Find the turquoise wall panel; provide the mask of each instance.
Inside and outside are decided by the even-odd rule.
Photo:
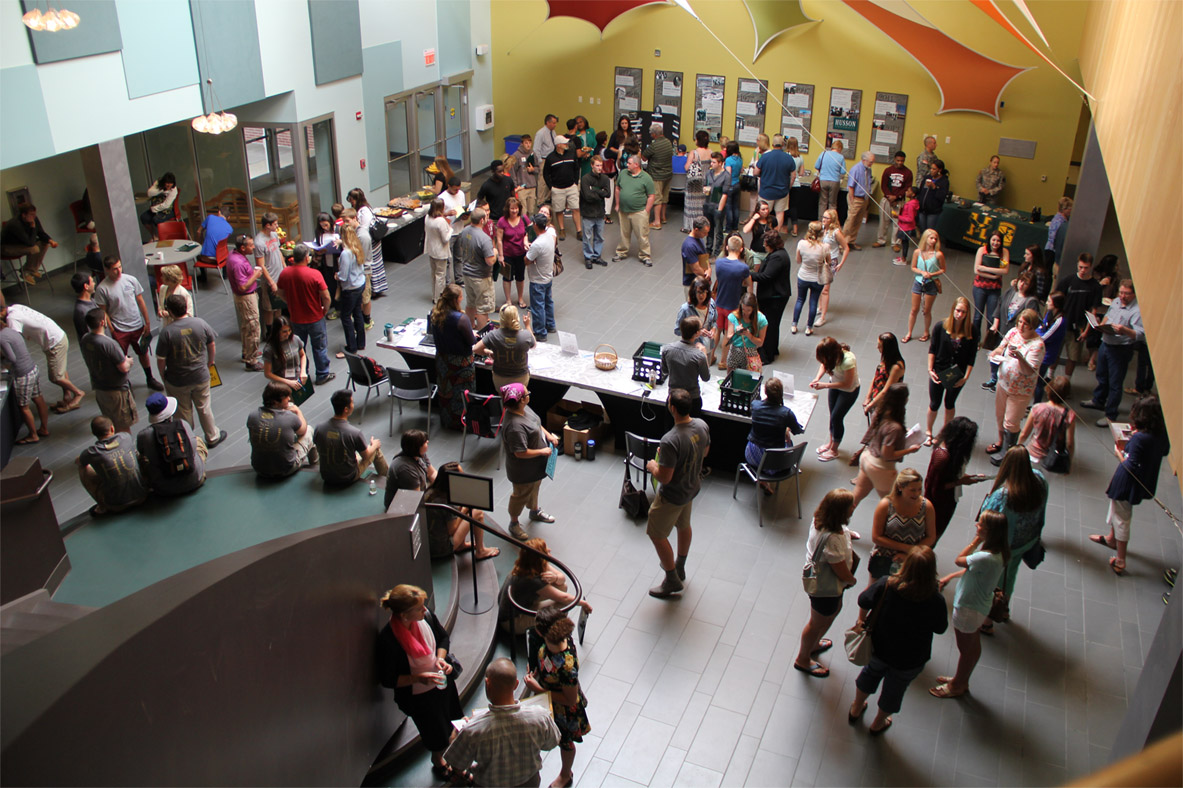
[[[341,79],[362,75],[362,51],[359,0],[308,0],[308,5],[311,33],[311,45],[316,85],[321,85]]]
[[[388,174],[384,98],[404,90],[402,60],[402,42],[392,42],[362,49],[364,71],[362,77],[364,107],[363,112],[367,142],[366,149],[370,191],[385,186],[389,180]]]
[[[16,67],[0,69],[0,94],[3,98],[5,111],[0,112],[0,168],[6,168],[45,158],[55,153],[54,145],[36,66],[27,65]]]
[[[128,97],[134,99],[199,83],[199,77],[191,14],[187,0],[115,0],[120,30],[124,44],[122,54]]]
[[[470,8],[467,0],[438,0],[436,8],[439,74],[444,77],[472,69],[472,56]]]
[[[202,97],[208,113],[212,108],[204,80],[212,78],[219,105],[216,109],[227,109],[263,99],[265,92],[254,1],[250,0],[218,0],[212,3],[205,0],[190,0],[190,10],[196,46],[200,78],[203,85]]]
[[[80,16],[80,23],[76,28],[52,33],[35,31],[25,28],[29,38],[35,63],[42,64],[119,51],[122,45],[119,21],[114,0],[70,0],[67,7]],[[45,11],[51,5],[60,10],[62,2],[49,3],[44,0],[21,0],[22,14],[35,8]]]

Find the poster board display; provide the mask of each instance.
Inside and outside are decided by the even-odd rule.
[[[858,89],[849,89],[834,87],[831,91],[827,125],[826,147],[830,148],[834,140],[839,139],[843,141],[844,147],[843,154],[846,159],[852,160],[858,157],[857,148],[857,140],[862,99],[862,91]]]
[[[908,95],[878,91],[876,97],[873,114],[872,135],[869,150],[877,157],[877,161],[888,161],[896,150],[900,150],[904,136],[904,127],[907,113]]]
[[[633,119],[641,109],[643,70],[639,68],[621,67],[615,67],[614,83],[613,118],[618,118],[622,115],[628,115]]]
[[[757,137],[763,130],[766,110],[768,81],[739,78],[735,108],[735,140],[741,145],[756,146]]]
[[[695,86],[695,101],[694,128],[708,130],[711,142],[718,142],[720,138],[722,129],[722,114],[726,80],[725,76],[717,75],[697,74]]]
[[[786,139],[797,138],[800,154],[808,154],[810,147],[809,130],[811,126],[815,86],[810,84],[785,82],[783,89],[783,106],[780,132]]]
[[[631,122],[631,129],[638,137],[643,151],[653,139],[650,130],[653,123],[662,123],[663,135],[677,146],[680,136],[680,117],[675,114],[665,114],[643,110],[637,113],[636,117]]]
[[[682,100],[683,73],[679,71],[669,71],[655,70],[654,75],[653,110],[665,115],[681,116]]]

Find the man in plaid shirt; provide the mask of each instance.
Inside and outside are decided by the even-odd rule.
[[[559,744],[559,732],[550,714],[539,707],[521,707],[513,697],[518,681],[514,662],[500,657],[489,664],[485,674],[485,691],[490,704],[488,712],[474,719],[458,733],[444,755],[445,762],[457,771],[470,771],[475,784],[481,786],[540,786],[541,750],[551,750]]]

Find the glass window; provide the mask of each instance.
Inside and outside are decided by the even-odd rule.
[[[252,227],[246,171],[243,165],[242,137],[233,133],[214,135],[194,132],[192,136],[198,163],[198,170],[206,213],[216,204],[222,205],[223,215],[234,229],[235,233],[249,233]],[[194,207],[185,217],[194,231],[200,226],[205,216]]]
[[[386,102],[386,124],[388,155],[388,162],[409,152],[407,114],[407,106],[405,100]]]
[[[143,205],[137,204],[138,211],[143,211],[147,206],[147,190],[153,182],[168,171],[175,175],[178,191],[176,203],[178,214],[184,221],[195,209],[200,215],[200,202],[198,196],[191,128],[186,122],[145,131],[142,135],[148,168],[147,176],[142,183],[132,183],[136,194],[144,197]],[[189,230],[191,237],[196,228],[190,225]]]
[[[292,148],[293,126],[243,127],[242,138],[247,150],[248,168],[250,175],[250,189],[256,225],[260,225],[262,213],[273,212],[278,216],[280,228],[293,240],[300,239],[300,223],[298,194],[294,164],[294,152]]]
[[[392,198],[407,195],[412,191],[411,170],[411,163],[415,156],[402,156],[390,162],[389,167],[389,194]]]
[[[332,118],[314,123],[305,125],[304,134],[308,172],[308,198],[310,215],[314,218],[317,213],[329,211],[333,203],[338,201],[337,188],[337,177],[334,157],[333,130]]]

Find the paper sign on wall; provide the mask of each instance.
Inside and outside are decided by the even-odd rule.
[[[436,50],[433,48],[423,50],[424,66],[431,66],[435,64],[436,60]]]

